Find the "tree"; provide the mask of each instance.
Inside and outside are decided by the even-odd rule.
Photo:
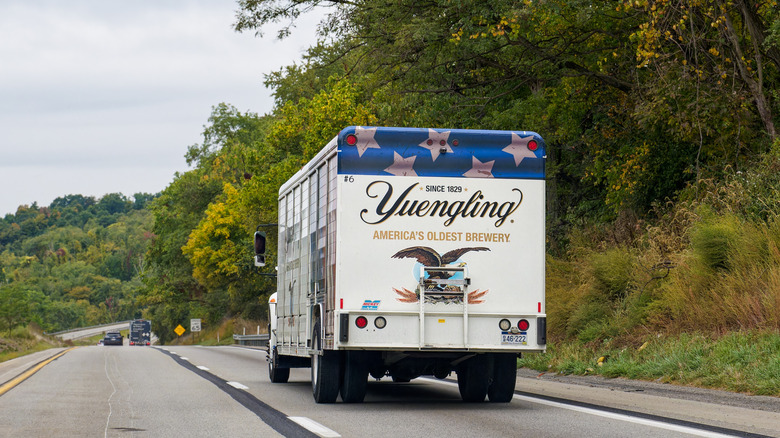
[[[0,330],[4,330],[9,331],[18,326],[27,323],[29,319],[30,309],[30,304],[27,298],[27,293],[25,289],[16,285],[0,286]]]
[[[696,168],[700,174],[700,164],[711,162],[720,168],[726,163],[739,167],[750,155],[768,150],[769,144],[777,138],[775,99],[773,92],[780,84],[780,48],[777,43],[778,15],[777,1],[711,0],[693,2],[682,0],[654,2],[644,0],[637,2],[624,2],[624,9],[642,14],[644,21],[632,36],[637,46],[636,55],[640,68],[652,72],[651,78],[642,89],[644,97],[640,113],[643,120],[660,125],[677,138],[683,138],[697,145]]]
[[[221,200],[211,203],[205,212],[205,216],[191,233],[186,244],[182,248],[183,253],[188,257],[193,266],[193,276],[202,284],[208,287],[217,288],[227,279],[234,277],[239,280],[240,274],[239,266],[248,258],[246,240],[246,231],[239,216],[231,213],[237,210],[238,190],[229,184],[225,184]]]

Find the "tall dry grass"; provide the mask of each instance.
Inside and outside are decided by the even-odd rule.
[[[621,215],[613,224],[583,227],[570,235],[571,248],[566,257],[548,257],[547,293],[549,328],[553,339],[574,339],[584,342],[623,340],[632,344],[648,333],[711,332],[721,334],[736,330],[780,330],[780,158],[770,155],[752,172],[734,173],[723,181],[704,180],[684,193],[679,202],[658,206],[653,220],[641,220],[630,214]]]
[[[656,206],[652,214],[642,218],[626,212],[611,224],[595,224],[579,227],[568,236],[569,248],[564,256],[547,256],[548,355],[525,355],[520,365],[543,371],[549,370],[578,374],[598,374],[657,380],[780,396],[780,194],[780,141],[773,150],[749,172],[734,172],[720,180],[702,180],[682,193],[677,201]]]

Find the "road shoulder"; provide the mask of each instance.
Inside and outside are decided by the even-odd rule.
[[[70,347],[56,347],[19,357],[6,361],[0,363],[0,385],[4,384],[20,375],[24,372],[37,364],[46,360],[60,353]]]
[[[722,391],[693,388],[653,382],[637,381],[619,378],[609,379],[598,376],[569,376],[550,373],[542,373],[522,368],[518,373],[517,390],[532,395],[569,400],[588,405],[603,406],[609,408],[668,418],[757,434],[780,437],[780,397],[753,396]]]

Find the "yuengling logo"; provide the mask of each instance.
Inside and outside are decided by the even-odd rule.
[[[366,195],[371,199],[379,199],[374,209],[363,209],[359,215],[365,223],[373,225],[383,223],[393,216],[422,217],[428,216],[446,218],[443,224],[449,227],[457,218],[496,218],[495,227],[500,227],[516,211],[523,201],[523,192],[518,188],[513,188],[508,195],[512,200],[502,202],[487,200],[481,190],[474,191],[467,200],[444,200],[440,199],[428,200],[409,199],[411,191],[420,184],[414,182],[395,197],[393,185],[385,181],[380,180],[370,183],[366,188]]]

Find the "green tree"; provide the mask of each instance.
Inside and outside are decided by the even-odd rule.
[[[189,235],[199,222],[208,205],[221,191],[221,183],[196,169],[183,174],[178,174],[173,181],[152,204],[150,208],[154,219],[154,224],[151,231],[154,236],[150,244],[146,257],[147,268],[144,278],[144,289],[138,297],[140,306],[149,308],[149,315],[155,317],[155,326],[162,330],[157,334],[163,342],[172,339],[174,327],[187,317],[190,302],[203,300],[205,289],[192,277],[192,266],[180,249],[186,244]]]
[[[7,285],[5,286],[0,286],[0,330],[4,330],[9,331],[16,327],[29,321],[30,311],[30,304],[27,297],[27,290],[17,285]]]
[[[780,85],[780,48],[776,39],[780,16],[775,0],[756,2],[711,0],[692,2],[684,0],[656,1],[623,2],[623,9],[643,17],[643,21],[632,35],[639,69],[650,73],[640,89],[642,97],[638,112],[642,121],[661,127],[668,137],[682,139],[698,146],[694,165],[700,175],[702,165],[716,166],[719,171],[726,163],[740,168],[757,153],[765,152],[776,137],[777,94],[773,91]]]
[[[210,204],[205,213],[205,217],[191,233],[187,242],[182,248],[183,253],[188,257],[193,267],[193,276],[209,293],[213,291],[227,291],[229,296],[228,310],[232,313],[240,313],[247,302],[257,297],[257,291],[252,288],[252,257],[247,230],[244,226],[245,219],[241,217],[237,190],[229,184],[225,184],[221,198]]]

